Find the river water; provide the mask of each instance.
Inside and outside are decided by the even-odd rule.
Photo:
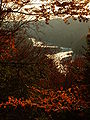
[[[84,52],[84,48],[82,46],[86,47],[86,36],[88,32],[88,28],[90,27],[90,21],[86,23],[84,22],[79,22],[78,20],[74,21],[71,19],[69,19],[69,23],[70,23],[69,25],[65,24],[62,19],[54,19],[49,21],[49,25],[45,24],[45,21],[40,21],[40,22],[37,29],[38,31],[42,31],[41,32],[37,32],[38,35],[35,34],[37,33],[33,31],[32,33],[35,38],[36,36],[36,39],[38,39],[51,45],[53,45],[61,47],[72,48],[72,51],[73,49],[74,53],[81,54]],[[30,32],[28,28],[28,33]]]

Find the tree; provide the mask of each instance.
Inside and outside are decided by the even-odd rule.
[[[0,31],[3,31],[4,34],[4,31],[7,36],[7,33],[9,37],[11,35],[15,36],[15,35],[19,30],[20,32],[20,28],[23,30],[21,30],[24,34],[26,30],[25,27],[28,27],[28,23],[34,23],[43,19],[44,21],[45,19],[46,24],[49,24],[49,20],[56,17],[61,18],[63,17],[64,22],[67,24],[69,24],[68,19],[71,18],[74,20],[78,19],[81,23],[81,21],[86,22],[90,19],[88,17],[90,13],[89,6],[89,0],[83,0],[76,1],[78,0],[64,1],[60,2],[60,0],[37,0],[33,1],[27,0],[0,0],[1,1],[0,8],[1,9],[0,12],[0,27],[1,27]],[[13,21],[14,22],[13,27],[11,27],[10,22],[11,21]],[[3,24],[1,24],[2,23],[3,21]],[[32,27],[31,29],[33,29]],[[25,25],[27,26],[24,26]],[[6,26],[8,27],[5,27]]]
[[[63,19],[66,24],[69,24],[68,19],[71,18],[74,20],[78,19],[81,22],[86,22],[89,20],[88,16],[90,13],[88,5],[89,5],[89,0],[78,0],[66,1],[59,2],[59,0],[41,0],[41,2],[39,6],[34,6],[34,2],[33,4],[30,0],[1,0],[0,11],[0,102],[5,101],[7,100],[8,96],[12,96],[17,97],[15,100],[17,101],[17,98],[19,98],[24,97],[25,99],[28,97],[28,93],[36,98],[37,94],[37,92],[35,97],[35,93],[35,89],[31,89],[32,88],[38,87],[37,86],[33,87],[34,86],[36,82],[38,82],[36,85],[40,86],[39,85],[39,82],[42,82],[41,87],[44,86],[43,88],[48,88],[45,85],[49,83],[49,87],[56,91],[55,94],[55,103],[56,107],[58,107],[57,102],[61,107],[64,104],[63,99],[65,102],[65,106],[69,104],[66,104],[67,100],[70,105],[71,106],[66,106],[71,109],[71,111],[73,101],[76,108],[82,110],[81,105],[81,104],[79,106],[79,102],[82,102],[83,105],[84,103],[85,102],[79,100],[80,97],[82,100],[82,95],[78,86],[77,87],[77,83],[73,83],[75,87],[67,89],[67,94],[65,93],[66,91],[63,87],[64,86],[59,86],[60,82],[66,79],[67,79],[67,82],[74,79],[75,82],[80,79],[82,80],[82,67],[83,60],[81,61],[82,63],[80,64],[79,65],[79,60],[79,59],[71,63],[71,61],[67,61],[67,66],[69,63],[68,70],[67,68],[68,74],[66,75],[58,73],[56,67],[53,62],[53,61],[49,59],[44,55],[42,55],[41,48],[37,49],[37,47],[33,47],[32,44],[28,43],[25,38],[25,27],[28,27],[28,23],[33,22],[31,23],[36,23],[41,20],[44,19],[47,25],[48,23],[49,25],[49,20],[56,17],[64,18]],[[5,116],[8,120],[8,117],[13,119],[12,114],[11,112],[9,115],[5,115]],[[53,100],[54,95],[52,89],[50,105]],[[89,62],[88,55],[89,57],[89,48],[87,52],[87,58]],[[26,108],[25,113],[27,117],[27,112],[29,115],[30,119],[30,115]],[[59,114],[57,115],[57,112],[54,108],[55,112],[54,112],[57,117]],[[81,71],[77,68],[81,65]],[[87,67],[86,72],[86,76],[89,69]],[[58,96],[57,92],[57,88],[59,88],[58,92],[60,96]],[[47,97],[49,96],[48,92],[46,93],[45,93]],[[70,99],[69,101],[68,97],[70,93]],[[82,113],[79,115],[83,117],[83,114]],[[11,21],[13,21],[13,25],[11,25]],[[36,107],[35,103],[34,105],[34,109]],[[36,89],[37,91],[41,91],[38,89]],[[56,99],[60,99],[60,102]],[[7,106],[4,106],[3,110]],[[47,50],[43,53],[48,52]],[[9,111],[5,110],[7,114],[7,112]],[[60,113],[60,117],[61,118],[62,117]],[[38,61],[35,60],[38,58]],[[62,98],[59,97],[62,95]],[[41,106],[44,103],[42,102]],[[15,113],[17,112],[14,109]],[[77,73],[78,71],[78,75],[77,77]],[[8,98],[12,98],[14,97],[10,97]],[[1,103],[0,106],[2,107]],[[29,108],[28,110],[31,111]],[[29,19],[26,18],[29,17]],[[46,100],[43,101],[46,102]],[[51,116],[50,119],[52,119]],[[36,115],[35,111],[34,112]],[[1,115],[2,117],[2,112]]]
[[[0,0],[2,1],[2,7],[3,9],[1,13],[5,18],[7,15],[7,18],[15,20],[27,20],[26,16],[28,15],[30,18],[30,16],[32,17],[33,15],[33,20],[36,21],[40,20],[41,19],[45,19],[46,23],[48,24],[48,23],[52,16],[53,17],[60,17],[68,15],[69,16],[65,17],[64,21],[67,22],[67,20],[70,16],[71,17],[75,20],[78,19],[74,16],[77,15],[80,22],[83,20],[84,21],[85,21],[89,20],[85,17],[88,16],[90,14],[89,7],[89,0],[78,0],[80,1],[74,0],[61,2],[58,0],[37,0],[33,2],[34,1],[26,0],[2,0],[4,1]],[[15,15],[16,13],[17,15],[17,16]]]
[[[28,56],[30,51],[31,52],[34,53],[34,50],[31,45],[32,44],[27,44],[27,43],[25,37],[23,37],[16,35],[20,33],[17,32],[20,31],[25,34],[25,26],[28,27],[28,23],[36,23],[41,20],[45,20],[45,24],[49,24],[49,20],[55,18],[63,18],[64,22],[67,24],[69,24],[68,19],[71,18],[74,20],[78,19],[81,22],[86,22],[90,19],[88,17],[90,13],[88,5],[89,5],[89,0],[81,1],[82,0],[76,1],[78,0],[66,1],[67,2],[63,1],[61,2],[58,0],[37,0],[40,2],[40,6],[37,2],[37,1],[34,3],[29,0],[1,0],[0,11],[0,57],[2,61],[1,63],[2,63],[7,62],[7,64],[5,63],[5,65],[10,64],[11,66],[11,63],[15,65],[13,66],[17,66],[15,69],[15,73],[16,71],[18,77],[14,78],[14,82],[15,81],[19,78],[21,85],[21,82],[23,78],[23,75],[20,76],[22,68],[26,63],[23,59],[23,55],[25,59],[27,57],[26,61],[28,61],[27,65],[28,63],[28,66],[31,60],[33,61],[33,59],[32,59]],[[17,50],[20,46],[20,50],[18,53],[18,62],[15,62],[16,59],[15,59],[17,52]],[[13,77],[9,77],[11,81],[15,75],[9,74]],[[29,68],[25,66],[25,69],[26,71],[31,68]],[[9,24],[12,20],[13,22],[13,26]],[[15,36],[18,36],[18,37],[17,41],[15,41]],[[35,60],[38,55],[37,55],[34,57],[33,55],[33,57]],[[9,68],[7,66],[6,71],[7,72]],[[25,80],[22,85],[22,86],[25,85]],[[13,70],[11,69],[10,68],[9,73]],[[40,77],[42,76],[43,72],[41,73],[40,71],[41,76]],[[5,78],[1,78],[6,80],[6,76]],[[32,54],[31,53],[31,58],[32,58]],[[34,68],[36,71],[37,67],[36,66],[36,69]],[[41,57],[39,61],[40,61],[42,57]],[[3,70],[1,67],[1,71]],[[2,76],[5,74],[4,72]],[[22,78],[20,78],[21,76],[22,76]],[[27,45],[28,45],[28,49],[27,46]],[[18,86],[17,83],[16,85]],[[21,91],[21,86],[20,89]],[[14,56],[15,54],[15,58]],[[22,91],[24,91],[23,89]],[[19,47],[16,47],[17,46]],[[25,79],[25,76],[24,77]],[[27,77],[26,78],[27,80]]]

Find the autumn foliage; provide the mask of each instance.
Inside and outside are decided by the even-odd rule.
[[[49,116],[45,119],[54,119],[50,117],[54,114],[58,116],[58,112],[59,114],[67,111],[71,112],[73,111],[77,111],[81,112],[88,109],[89,107],[87,98],[88,94],[87,86],[88,85],[84,84],[86,79],[84,74],[86,62],[84,56],[79,57],[81,56],[76,57],[73,61],[72,59],[66,60],[62,60],[61,62],[65,67],[66,73],[61,73],[57,68],[55,65],[54,61],[45,56],[45,54],[49,52],[49,50],[42,49],[41,47],[36,47],[31,44],[32,43],[27,42],[24,35],[25,33],[23,24],[29,23],[26,21],[26,16],[35,16],[29,22],[36,22],[43,19],[43,17],[45,21],[47,25],[48,24],[50,19],[52,19],[52,17],[64,17],[66,18],[63,19],[65,23],[69,24],[68,19],[71,18],[74,20],[78,19],[81,23],[81,21],[86,22],[89,20],[86,16],[88,16],[90,13],[88,6],[89,0],[85,0],[84,2],[80,1],[73,0],[70,2],[63,2],[61,3],[56,0],[51,1],[47,0],[47,3],[44,3],[44,0],[42,0],[42,4],[36,9],[30,6],[26,9],[27,8],[22,9],[24,6],[30,4],[31,0],[3,0],[2,3],[0,14],[0,108],[1,112],[0,115],[1,119],[3,119],[3,114],[8,112],[8,115],[11,115],[6,118],[12,118],[14,112],[17,111],[21,110],[21,112],[25,112],[26,116],[30,112],[33,114],[28,115],[29,117],[35,115],[33,119],[34,120],[39,110],[39,118],[40,116],[40,111],[47,116]],[[8,20],[14,20],[15,24],[13,29],[4,29],[2,23],[6,22],[8,24]],[[10,8],[8,4],[10,2],[15,4]],[[19,34],[20,30],[19,28],[21,28],[21,32],[23,35]],[[12,115],[9,111],[13,111]],[[65,17],[66,14],[69,17]],[[18,21],[19,23],[15,22]],[[77,17],[74,16],[77,15]],[[83,116],[83,114],[80,115]]]
[[[73,86],[72,88],[68,88],[65,92],[61,86],[60,90],[56,91],[55,91],[51,89],[48,89],[44,90],[46,89],[37,88],[33,86],[30,89],[29,87],[30,95],[29,99],[19,98],[19,99],[12,97],[14,96],[9,96],[8,99],[9,100],[5,102],[1,102],[0,107],[0,109],[4,110],[6,109],[7,111],[12,109],[13,111],[13,112],[18,109],[21,110],[19,109],[26,111],[28,106],[28,111],[29,113],[28,118],[29,116],[33,117],[33,114],[31,114],[31,109],[36,115],[37,117],[38,111],[39,109],[39,112],[41,108],[41,112],[43,115],[43,111],[48,115],[48,119],[49,119],[49,115],[53,116],[52,115],[53,111],[54,112],[58,114],[59,113],[70,111],[81,111],[82,115],[84,116],[83,112],[82,112],[83,110],[88,108],[87,104],[83,98],[82,94],[79,88],[77,87],[79,86]],[[14,119],[14,114],[12,114],[13,116]],[[33,120],[35,117],[34,115],[34,117]],[[26,113],[27,115],[27,112]]]
[[[81,21],[86,22],[89,20],[86,16],[88,16],[90,14],[89,7],[89,0],[85,0],[81,1],[81,0],[64,1],[60,2],[57,0],[46,0],[36,1],[41,3],[35,3],[38,5],[38,9],[35,5],[34,7],[34,2],[29,0],[2,0],[2,8],[5,10],[2,10],[1,15],[2,16],[1,19],[3,18],[6,19],[6,15],[8,19],[13,20],[18,20],[18,21],[22,20],[26,20],[27,18],[27,16],[33,16],[35,17],[31,17],[30,21],[37,21],[43,19],[45,20],[46,24],[48,24],[50,19],[54,17],[61,17],[59,18],[65,17],[64,20],[63,18],[64,22],[68,24],[69,22],[68,23],[68,18],[73,18],[71,19],[76,20],[78,19],[81,23]],[[10,7],[8,3],[10,3],[8,2],[15,4],[11,7]],[[29,7],[28,8],[24,6],[28,6],[29,4]],[[67,17],[64,16],[68,15]],[[17,14],[17,15],[14,14],[18,13]]]
[[[86,100],[87,96],[87,90],[85,85],[83,85],[84,75],[83,73],[85,64],[84,62],[85,58],[83,57],[78,57],[73,61],[69,60],[65,61],[63,59],[62,64],[66,65],[67,69],[66,70],[66,74],[60,73],[56,67],[53,61],[54,60],[48,59],[43,52],[41,58],[39,55],[37,63],[36,61],[35,61],[39,53],[42,49],[40,48],[36,49],[29,46],[30,48],[25,53],[26,55],[31,54],[32,57],[28,56],[24,58],[28,58],[26,60],[32,61],[31,62],[31,63],[26,64],[22,62],[20,63],[19,59],[20,60],[22,61],[24,57],[21,51],[25,48],[22,45],[22,49],[16,48],[14,43],[14,39],[13,38],[11,43],[11,39],[9,38],[8,43],[4,48],[2,43],[2,47],[3,49],[7,50],[7,45],[9,46],[9,50],[13,52],[9,54],[13,57],[13,53],[17,53],[18,59],[17,57],[18,62],[14,61],[14,65],[13,62],[8,59],[8,57],[2,58],[5,58],[0,60],[4,62],[5,62],[5,60],[12,63],[11,64],[7,64],[7,63],[0,65],[0,71],[2,71],[2,76],[1,74],[0,82],[3,83],[0,89],[2,92],[3,97],[1,97],[0,104],[0,109],[4,110],[8,110],[12,109],[16,110],[21,106],[22,109],[27,109],[27,106],[32,110],[37,113],[38,108],[39,109],[44,110],[46,113],[51,114],[52,110],[54,112],[70,111],[74,111],[78,110],[80,111],[84,110],[88,108],[88,105]],[[35,51],[37,53],[36,56],[33,56],[33,52],[35,55]],[[24,44],[24,46],[27,45],[28,44]],[[3,56],[4,56],[2,52],[1,52]]]
[[[14,61],[13,60],[16,55],[17,49],[16,51],[15,44],[14,36],[10,35],[12,34],[8,35],[4,35],[5,33],[6,32],[1,30],[0,35],[0,61],[8,61],[6,60],[10,61]],[[3,33],[2,34],[2,32],[3,32]]]
[[[20,106],[25,107],[26,105],[30,105],[31,107],[36,106],[36,108],[43,108],[46,110],[44,111],[50,112],[51,110],[55,111],[59,111],[59,112],[63,110],[81,110],[88,107],[84,100],[83,99],[82,95],[79,93],[81,92],[78,87],[79,86],[73,86],[73,88],[68,88],[67,91],[62,90],[62,87],[61,90],[56,91],[56,92],[51,89],[45,90],[43,89],[41,90],[32,86],[30,89],[30,98],[25,100],[24,100],[20,98],[19,99],[12,97],[14,96],[9,97],[11,96],[8,97],[8,101],[5,103],[2,102],[0,105],[0,107],[2,107],[6,108],[8,106],[12,106],[16,108],[17,108],[18,105],[22,105]]]

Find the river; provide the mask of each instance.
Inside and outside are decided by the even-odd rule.
[[[90,28],[90,21],[86,22],[88,23],[82,22],[77,21],[79,20],[74,21],[71,19],[69,19],[69,23],[71,24],[68,24],[68,25],[64,23],[62,19],[54,19],[49,21],[49,25],[45,24],[45,21],[40,21],[40,22],[37,29],[39,29],[37,30],[42,32],[37,32],[37,36],[35,31],[32,32],[32,36],[36,37],[36,39],[38,39],[51,45],[53,45],[61,47],[72,48],[72,51],[73,49],[74,53],[81,54],[84,52],[84,48],[82,46],[86,47],[86,36],[88,32],[88,28]],[[28,28],[28,33],[31,32],[31,30],[30,32]]]

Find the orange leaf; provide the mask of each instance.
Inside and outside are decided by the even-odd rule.
[[[63,86],[61,86],[60,88],[61,92],[63,90]]]

